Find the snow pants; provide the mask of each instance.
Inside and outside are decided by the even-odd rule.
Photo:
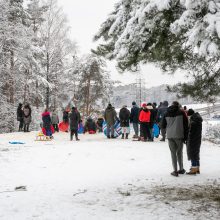
[[[177,165],[177,161],[179,165],[179,170],[183,170],[183,139],[179,139],[171,138],[169,140],[168,138],[169,149],[170,147],[171,155],[172,163],[174,171],[178,171]]]
[[[141,133],[143,136],[145,141],[146,140],[151,140],[152,139],[150,129],[150,123],[148,122],[141,122],[140,127]]]
[[[74,133],[75,135],[76,141],[78,138],[78,129],[71,129],[70,132],[70,139],[72,142],[73,138]]]

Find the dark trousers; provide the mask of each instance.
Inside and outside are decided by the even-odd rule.
[[[148,140],[146,139],[151,140],[152,139],[150,129],[150,123],[148,122],[141,122],[140,127],[141,134],[143,135],[145,141],[146,140]]]
[[[22,131],[24,123],[23,119],[22,118],[19,122],[19,131]]]
[[[200,165],[200,161],[198,160],[191,160],[191,163],[192,167],[199,167]]]
[[[70,132],[70,140],[73,140],[73,135],[75,134],[76,141],[78,138],[78,130],[76,129],[72,129]]]
[[[24,124],[24,132],[29,132],[29,124]]]
[[[53,124],[54,130],[58,132],[59,132],[59,129],[58,124]]]

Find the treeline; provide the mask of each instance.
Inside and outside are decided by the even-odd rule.
[[[105,63],[95,55],[91,54],[79,57],[77,53],[77,44],[70,37],[70,28],[68,24],[67,19],[61,8],[57,5],[57,0],[31,0],[27,1],[19,0],[0,0],[0,75],[1,79],[0,84],[0,117],[1,123],[0,132],[9,132],[15,130],[16,110],[18,103],[28,103],[33,107],[40,108],[59,109],[64,108],[71,103],[77,105],[82,114],[86,116],[92,114],[104,105],[108,100],[108,95],[110,92],[112,83],[105,69]]]

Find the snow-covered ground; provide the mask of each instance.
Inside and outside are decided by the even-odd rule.
[[[152,143],[142,142],[135,142],[130,140],[112,139],[108,140],[102,134],[94,135],[80,135],[80,142],[69,142],[69,134],[65,133],[55,134],[55,140],[48,142],[40,142],[34,141],[36,132],[0,134],[0,220],[99,220],[112,219],[129,220],[162,219],[166,220],[173,219],[219,219],[220,213],[220,197],[219,193],[220,187],[220,147],[206,142],[202,144],[201,153],[201,174],[194,176],[182,175],[176,178],[170,175],[172,169],[169,149],[167,143],[162,143],[158,140]],[[184,148],[184,161],[185,169],[189,170],[190,164],[187,160]],[[24,141],[25,145],[11,145],[8,141]],[[26,186],[26,191],[14,189],[20,186]]]

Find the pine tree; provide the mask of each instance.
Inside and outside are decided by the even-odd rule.
[[[153,63],[161,68],[164,72],[175,73],[177,69],[184,70],[192,79],[189,90],[199,90],[199,85],[204,84],[206,79],[209,84],[205,93],[211,98],[219,93],[217,88],[219,84],[214,82],[212,78],[219,82],[220,77],[218,65],[219,55],[220,31],[218,18],[220,11],[219,6],[220,0],[201,0],[197,1],[175,0],[158,1],[152,0],[143,1],[135,0],[125,1],[121,0],[116,6],[114,10],[103,24],[95,37],[95,41],[101,38],[105,41],[99,45],[96,51],[93,52],[108,59],[116,59],[118,68],[122,71],[129,70],[135,70],[139,64],[146,63]],[[203,100],[201,88],[200,92],[196,92],[191,96],[197,99]],[[207,64],[211,64],[212,72],[206,69]],[[198,86],[196,75],[200,77],[200,82]],[[195,68],[195,63],[204,68]],[[185,89],[180,90],[184,94]],[[184,88],[187,88],[185,83]]]

